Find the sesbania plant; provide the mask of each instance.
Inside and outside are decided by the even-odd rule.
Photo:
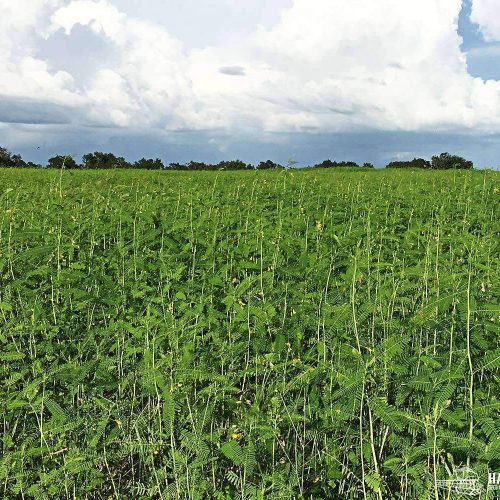
[[[265,172],[0,171],[0,497],[5,498],[121,498],[260,499],[269,498],[408,499],[449,498],[436,484],[464,464],[478,471],[500,470],[499,225],[499,174],[495,172],[339,171],[269,171]]]

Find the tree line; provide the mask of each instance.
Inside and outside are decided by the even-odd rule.
[[[13,154],[5,148],[0,147],[0,167],[7,168],[42,168],[65,169],[110,169],[171,170],[254,170],[283,169],[293,167],[296,162],[289,160],[286,166],[269,160],[263,161],[256,165],[249,164],[239,160],[222,161],[216,164],[212,164],[196,161],[191,161],[185,164],[177,163],[171,163],[167,165],[160,159],[151,159],[142,158],[135,162],[128,162],[125,158],[116,156],[112,153],[97,152],[86,154],[82,157],[82,162],[78,163],[71,155],[57,155],[50,158],[45,166],[31,162],[25,162],[19,154]],[[436,170],[457,169],[473,169],[473,162],[461,157],[447,153],[443,153],[432,157],[430,161],[420,158],[407,161],[394,161],[387,164],[385,168],[424,169]],[[334,161],[327,159],[308,168],[375,168],[372,163],[359,164],[352,161]]]
[[[432,156],[431,161],[426,160],[422,158],[415,158],[409,161],[394,161],[388,164],[385,168],[414,168],[438,170],[457,169],[473,169],[473,162],[459,156],[450,154],[446,152],[436,156]]]

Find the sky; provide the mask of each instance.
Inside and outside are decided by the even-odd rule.
[[[159,157],[167,163],[194,160],[210,162],[238,158],[254,163],[267,159],[283,163],[293,157],[300,167],[326,159],[369,161],[380,167],[393,160],[426,157],[445,151],[471,158],[478,167],[500,168],[500,0],[149,0],[0,0],[0,144],[30,160],[44,163],[54,153],[80,155],[94,151],[109,151],[133,161],[141,157]]]

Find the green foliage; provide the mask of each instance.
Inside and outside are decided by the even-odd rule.
[[[258,164],[257,169],[260,170],[266,170],[281,169],[285,168],[283,166],[270,160],[265,160],[267,161],[262,161]]]
[[[82,168],[87,169],[106,169],[125,168],[129,168],[130,164],[122,157],[117,157],[111,153],[96,152],[94,153],[85,154],[82,159]]]
[[[129,167],[139,169],[146,170],[161,170],[165,168],[165,167],[163,163],[160,159],[150,159],[142,158],[134,163],[134,164]]]
[[[253,166],[244,162],[240,160],[232,160],[228,161],[222,161],[218,163],[217,168],[220,170],[240,170],[253,169]]]
[[[418,168],[425,169],[429,169],[432,167],[430,161],[420,158],[414,158],[413,160],[407,161],[394,161],[389,163],[385,168],[408,168],[413,169]]]
[[[314,165],[314,168],[326,168],[353,167],[359,167],[359,166],[356,162],[350,161],[333,161],[329,159],[328,159],[318,164]],[[368,168],[373,168],[373,164],[366,163],[362,166]]]
[[[9,152],[6,148],[0,147],[0,167],[7,168],[21,168],[27,166],[27,165],[22,159],[20,155],[13,154]]]
[[[199,161],[191,161],[185,164],[171,163],[166,167],[161,159],[149,159],[143,158],[133,163],[129,163],[122,157],[118,157],[111,153],[96,152],[83,155],[82,165],[78,165],[70,155],[57,155],[49,159],[47,164],[48,168],[69,169],[83,168],[92,170],[97,169],[131,168],[142,170],[161,170],[165,169],[194,171],[207,170],[255,170],[254,166],[238,159],[220,162],[216,164],[212,164]],[[457,169],[473,169],[473,163],[458,156],[443,153],[438,156],[432,156],[432,163],[422,158],[416,158],[410,161],[394,161],[388,164],[386,168],[432,169],[436,170]],[[20,155],[12,155],[7,149],[0,147],[0,168],[19,168],[23,167],[36,168],[41,168],[41,166],[32,162],[25,162]],[[313,166],[313,168],[356,168],[361,167],[354,161],[333,161],[328,159]],[[262,170],[285,169],[283,165],[267,160],[259,163],[255,169]],[[287,168],[293,168],[298,162],[291,156],[287,162]],[[374,168],[373,163],[365,162],[361,168]]]
[[[499,388],[499,173],[480,171],[447,172],[382,170],[243,170],[236,172],[200,172],[157,170],[0,171],[0,489],[2,498],[291,498],[394,499],[433,498],[434,478],[447,480],[450,471],[467,463],[481,471],[500,469]]]
[[[442,153],[439,155],[433,156],[431,162],[421,158],[415,158],[410,161],[394,161],[389,163],[386,167],[387,168],[425,169],[442,170],[453,169],[473,169],[473,163],[461,157],[447,153]]]
[[[432,168],[437,170],[446,169],[473,169],[473,162],[467,160],[459,156],[453,155],[448,154],[450,153],[443,153],[438,156],[432,156]]]
[[[79,166],[71,155],[58,155],[49,159],[47,166],[48,168],[67,169],[73,169],[80,168]]]

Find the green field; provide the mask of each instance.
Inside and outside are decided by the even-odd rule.
[[[0,498],[241,498],[426,499],[438,496],[437,480],[448,479],[456,467],[468,464],[484,479],[488,471],[500,470],[500,337],[498,300],[500,291],[500,172],[363,171],[331,170],[216,172],[55,171],[0,169]]]

